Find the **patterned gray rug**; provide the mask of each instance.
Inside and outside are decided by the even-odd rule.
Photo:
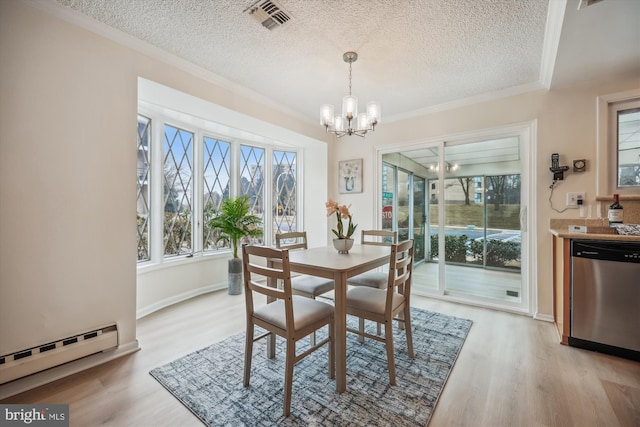
[[[250,388],[243,388],[244,333],[238,334],[152,370],[150,374],[205,424],[214,426],[427,426],[436,403],[470,329],[472,321],[418,309],[412,309],[413,334],[415,359],[407,358],[405,332],[395,328],[394,337],[396,356],[397,386],[389,386],[386,356],[384,344],[370,339],[363,344],[358,344],[356,334],[347,334],[347,392],[340,394],[336,393],[334,380],[328,379],[326,346],[295,364],[291,416],[285,419],[282,415],[284,368],[284,344],[278,339],[276,359],[266,359],[266,345],[264,339],[255,343]],[[348,318],[350,325],[356,327],[356,319]],[[369,324],[369,332],[375,333],[375,324]],[[305,345],[298,344],[298,353]]]

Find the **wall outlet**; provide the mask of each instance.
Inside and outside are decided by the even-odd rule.
[[[567,192],[566,195],[566,205],[569,207],[580,207],[578,206],[583,205],[586,200],[586,193],[584,192]]]
[[[569,232],[574,233],[587,233],[587,226],[573,225],[569,225],[568,228]]]

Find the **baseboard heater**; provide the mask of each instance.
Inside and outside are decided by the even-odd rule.
[[[60,365],[94,354],[117,347],[118,343],[118,334],[117,325],[113,324],[104,327],[87,331],[53,342],[26,349],[6,355],[0,356],[0,385],[11,381]]]

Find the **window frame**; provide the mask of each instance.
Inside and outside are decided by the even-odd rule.
[[[152,195],[150,186],[151,164],[151,158],[152,152],[151,148],[152,130],[153,123],[152,119],[138,112],[137,117],[137,125],[140,126],[141,120],[146,120],[145,129],[147,136],[146,147],[142,146],[147,153],[140,159],[141,146],[139,129],[137,132],[137,185],[136,194],[137,216],[137,263],[142,263],[150,261],[151,253],[149,238],[151,230],[151,217]],[[140,197],[142,194],[146,217],[143,231],[141,232],[139,223],[140,217]],[[146,241],[144,245],[144,250],[146,253],[146,257],[141,259],[140,256],[141,239],[146,233]],[[144,180],[141,179],[139,164],[140,160],[146,161],[145,168]],[[141,185],[146,188],[141,189]]]
[[[196,232],[196,219],[194,212],[202,208],[198,206],[196,198],[197,191],[196,184],[196,177],[203,175],[198,171],[196,150],[199,143],[199,137],[198,133],[187,126],[180,125],[172,120],[162,122],[163,133],[158,137],[163,139],[161,147],[156,147],[156,151],[160,151],[162,156],[162,182],[155,185],[161,187],[160,192],[160,196],[163,210],[155,215],[158,220],[162,222],[162,260],[168,260],[193,255],[196,249],[197,237],[194,233]],[[183,252],[179,249],[177,254],[166,254],[165,229],[164,225],[166,218],[166,204],[164,190],[164,186],[166,177],[165,170],[165,161],[167,154],[165,151],[165,146],[166,142],[165,138],[167,126],[175,129],[177,133],[184,132],[188,133],[192,135],[191,148],[192,163],[190,171],[190,184],[191,190],[188,198],[191,205],[190,231],[191,235],[190,244],[191,248],[191,252]],[[154,164],[152,163],[149,168],[153,168]],[[156,141],[152,138],[152,144]],[[155,183],[151,183],[152,188]]]
[[[615,123],[615,126],[611,126],[610,145],[614,162],[614,170],[612,174],[616,187],[615,189],[617,193],[621,189],[640,190],[640,184],[634,185],[620,185],[621,177],[621,158],[620,135],[620,113],[625,113],[632,112],[637,115],[640,111],[640,99],[633,99],[628,101],[620,102],[610,105],[610,123]]]
[[[217,250],[204,251],[204,196],[204,138],[206,137],[230,143],[230,167],[229,174],[230,198],[240,195],[240,183],[241,163],[240,149],[242,145],[264,149],[265,184],[263,185],[264,221],[264,245],[269,246],[274,244],[272,236],[272,186],[273,151],[284,151],[296,153],[297,212],[302,212],[303,188],[300,184],[302,180],[302,171],[303,152],[302,148],[283,144],[272,144],[247,140],[207,129],[207,121],[187,114],[178,112],[165,107],[140,102],[136,113],[151,120],[151,137],[149,143],[151,152],[149,181],[150,189],[149,259],[137,261],[137,268],[148,269],[170,264],[195,262],[220,257],[228,257],[231,252],[231,247],[222,247]],[[163,235],[164,220],[163,209],[164,205],[162,193],[163,184],[164,146],[164,124],[188,131],[194,134],[192,201],[193,210],[192,217],[192,252],[188,254],[165,256],[164,252]],[[303,215],[298,215],[296,219],[296,227],[303,230]]]
[[[616,105],[620,105],[624,103],[636,101],[640,102],[640,89],[626,91],[604,95],[597,97],[596,104],[597,127],[596,134],[596,158],[595,162],[596,172],[596,190],[597,196],[607,196],[615,193],[622,194],[636,194],[640,193],[640,187],[618,187],[617,172],[617,124],[611,122],[612,111]]]
[[[197,229],[198,237],[201,241],[199,245],[200,249],[204,255],[218,253],[221,248],[228,248],[230,251],[230,246],[222,246],[215,250],[205,250],[204,221],[205,219],[204,208],[206,204],[204,199],[205,183],[205,179],[204,175],[205,171],[205,138],[213,139],[219,142],[223,142],[229,144],[229,197],[234,193],[234,177],[232,171],[234,163],[234,144],[229,138],[217,136],[210,132],[205,131],[201,136],[201,140],[202,144],[197,144],[197,149],[201,150],[198,165],[201,169],[198,175],[200,186],[197,196],[199,205],[200,203],[199,211],[201,214]],[[221,202],[225,200],[223,191]]]

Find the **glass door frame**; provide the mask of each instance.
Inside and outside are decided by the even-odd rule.
[[[374,212],[378,212],[375,219],[377,225],[381,227],[382,194],[380,177],[383,163],[382,155],[427,148],[435,148],[438,152],[438,173],[437,184],[438,194],[444,195],[445,166],[444,146],[467,144],[490,139],[518,137],[520,144],[520,159],[522,184],[521,191],[521,205],[520,218],[522,241],[522,297],[520,302],[498,301],[486,298],[447,294],[445,287],[445,257],[439,257],[438,266],[438,285],[436,291],[424,291],[425,295],[443,299],[525,314],[534,315],[537,304],[537,282],[536,225],[528,211],[536,212],[536,203],[535,198],[536,180],[534,176],[536,152],[537,121],[533,120],[499,127],[434,138],[427,138],[406,143],[384,145],[376,147],[376,167],[374,171],[375,195]],[[440,221],[438,233],[439,253],[443,254],[445,250],[445,223]],[[444,218],[445,212],[444,203],[438,203],[438,218]]]
[[[393,171],[393,181],[394,195],[392,205],[392,216],[391,220],[392,226],[392,230],[398,232],[398,240],[402,241],[405,236],[400,234],[400,230],[398,224],[399,202],[398,190],[399,188],[399,171],[407,175],[407,190],[408,202],[406,207],[408,212],[407,225],[407,237],[411,236],[416,240],[416,223],[415,219],[416,211],[415,191],[416,191],[415,181],[420,180],[423,182],[421,198],[423,203],[421,216],[419,225],[422,230],[421,239],[422,254],[419,258],[415,258],[416,264],[425,262],[428,242],[426,238],[426,197],[426,183],[429,179],[404,168],[383,161],[382,164]],[[418,245],[417,241],[414,247],[414,255]],[[377,228],[384,229],[381,225]],[[376,219],[381,222],[380,218]]]

